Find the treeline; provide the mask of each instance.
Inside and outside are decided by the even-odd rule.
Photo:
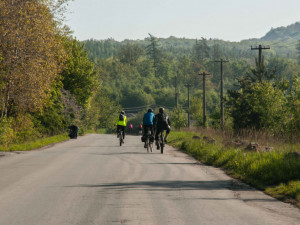
[[[110,39],[101,41],[91,40],[79,42],[70,35],[69,29],[64,27],[61,15],[68,0],[51,1],[7,0],[0,2],[1,15],[0,20],[0,145],[7,145],[49,135],[59,134],[66,131],[69,125],[74,124],[79,126],[81,131],[97,127],[113,130],[113,121],[122,107],[128,113],[138,113],[137,124],[146,108],[162,106],[168,108],[175,128],[187,126],[187,91],[186,84],[192,84],[190,95],[191,99],[190,110],[194,126],[203,126],[202,103],[202,80],[198,73],[205,71],[211,74],[207,79],[207,96],[208,126],[220,127],[220,64],[214,60],[231,59],[224,66],[224,88],[229,91],[226,95],[225,128],[238,130],[247,128],[267,129],[274,134],[299,134],[300,126],[299,65],[297,60],[300,47],[293,44],[282,42],[274,46],[270,45],[271,49],[264,52],[264,61],[261,65],[255,64],[256,51],[251,51],[249,46],[259,44],[259,40],[251,40],[234,43],[217,40],[207,40],[203,38],[198,40],[180,39],[173,37],[166,39],[157,38],[150,34],[145,40],[127,40],[120,42]],[[279,48],[285,46],[289,48]]]
[[[299,134],[299,77],[300,69],[297,59],[297,50],[294,44],[293,57],[286,57],[293,55],[285,52],[276,52],[271,44],[271,50],[264,51],[264,59],[261,65],[255,62],[259,51],[251,51],[250,41],[237,44],[222,41],[201,39],[193,41],[171,37],[164,40],[157,38],[150,34],[144,41],[134,41],[126,40],[122,42],[117,42],[112,39],[100,41],[92,40],[85,41],[85,45],[89,52],[89,57],[100,69],[100,73],[103,78],[103,88],[110,98],[122,105],[129,112],[136,112],[143,106],[163,106],[170,109],[174,122],[175,127],[179,128],[187,125],[186,111],[187,107],[187,91],[186,84],[192,84],[191,93],[191,105],[189,111],[191,112],[194,125],[203,125],[202,104],[202,80],[198,73],[205,71],[211,74],[207,81],[207,106],[209,117],[207,126],[220,127],[220,63],[214,62],[221,59],[231,59],[228,63],[224,64],[224,88],[229,91],[226,95],[225,125],[229,129],[265,129],[274,134]],[[177,91],[178,101],[174,101]],[[177,109],[172,111],[178,102]]]
[[[67,1],[63,0],[55,1],[4,0],[0,2],[1,15],[0,20],[0,145],[7,146],[12,143],[19,143],[42,137],[66,132],[69,125],[74,124],[79,125],[81,133],[95,126],[101,118],[106,116],[100,114],[100,108],[109,101],[100,88],[101,81],[99,74],[94,65],[89,59],[83,44],[74,39],[63,25],[63,14]]]

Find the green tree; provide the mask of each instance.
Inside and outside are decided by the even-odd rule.
[[[62,79],[64,89],[70,91],[76,98],[77,104],[83,107],[87,108],[89,103],[90,98],[91,98],[93,93],[98,86],[98,83],[96,71],[94,69],[94,64],[89,60],[88,55],[84,48],[84,45],[80,43],[74,39],[66,39],[65,42],[66,49],[68,50],[68,58],[65,69],[61,73],[63,80]]]
[[[291,114],[291,117],[289,123],[289,128],[291,133],[294,134],[300,134],[300,77],[295,75],[291,83],[291,90],[288,96],[288,103]]]
[[[160,62],[161,54],[161,49],[160,51],[159,46],[157,38],[150,34],[149,33],[150,38],[149,39],[150,43],[146,48],[146,52],[149,58],[153,61],[153,65],[155,76],[158,76],[158,66]]]
[[[296,50],[297,48],[297,55],[298,63],[300,66],[300,40],[298,40]]]
[[[208,45],[207,40],[205,38],[201,38],[201,40],[196,40],[196,42],[194,46],[193,47],[193,57],[194,61],[201,62],[206,58],[209,58],[210,48]]]
[[[203,126],[203,109],[202,98],[194,97],[191,100],[191,105],[189,110],[192,116],[193,120],[195,120],[196,124],[196,126]]]
[[[120,62],[125,63],[132,65],[136,65],[137,61],[144,55],[144,50],[141,46],[136,43],[132,44],[128,43],[125,44],[127,45],[122,46],[119,51],[118,53],[118,57],[120,60]]]
[[[185,109],[184,111],[180,105],[177,109],[176,107],[172,112],[171,111],[170,118],[172,125],[175,129],[179,129],[187,126],[188,121],[187,120],[187,112],[186,114]]]
[[[287,104],[287,100],[285,96],[283,91],[278,88],[274,87],[271,82],[265,81],[262,83],[255,83],[251,88],[251,95],[248,96],[247,101],[253,112],[253,113],[257,115],[257,120],[256,128],[259,129],[266,128],[275,133],[278,132],[282,132],[286,126],[286,122],[288,121],[288,116],[286,104]]]

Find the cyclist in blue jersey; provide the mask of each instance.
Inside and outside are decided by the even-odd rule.
[[[148,109],[148,112],[144,114],[143,121],[143,134],[142,141],[144,142],[146,134],[147,134],[148,129],[150,129],[151,133],[151,139],[150,139],[152,143],[154,140],[154,129],[153,124],[154,126],[154,120],[155,116],[153,112],[153,109],[149,108],[151,109]]]

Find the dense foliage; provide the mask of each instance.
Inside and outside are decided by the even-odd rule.
[[[63,25],[63,14],[68,0],[45,0],[41,1],[19,0],[5,0],[0,2],[1,15],[0,22],[0,144],[7,145],[11,143],[22,142],[41,136],[59,134],[66,131],[69,124],[77,124],[81,131],[97,127],[113,130],[113,122],[121,108],[125,109],[130,118],[135,117],[135,123],[139,124],[143,114],[148,107],[156,108],[162,106],[167,109],[175,128],[187,127],[186,111],[189,110],[192,117],[192,125],[203,126],[203,95],[202,82],[199,72],[205,71],[210,73],[206,81],[206,99],[209,126],[220,127],[220,64],[216,60],[229,59],[229,62],[224,64],[224,89],[229,91],[226,95],[225,126],[229,129],[242,129],[246,128],[267,129],[273,134],[299,134],[300,124],[299,68],[300,44],[297,40],[298,23],[285,28],[272,29],[263,39],[244,40],[238,43],[202,38],[198,40],[171,37],[164,39],[151,35],[143,40],[126,40],[119,42],[112,39],[98,41],[93,39],[82,42],[75,40]],[[270,45],[271,49],[263,52],[265,61],[260,65],[254,63],[258,51],[251,51],[249,47],[259,45]],[[186,84],[192,84],[190,91],[191,104],[188,110]]]
[[[64,12],[67,0],[45,1],[4,0],[0,2],[1,15],[0,20],[0,115],[0,144],[6,147],[13,143],[21,143],[44,136],[58,134],[67,131],[68,126],[75,123],[80,127],[80,131],[94,127],[98,123],[99,111],[97,103],[96,93],[100,84],[100,79],[82,44],[70,36],[67,31],[62,25]]]
[[[90,40],[85,41],[86,47],[89,51],[89,56],[100,68],[101,77],[106,77],[103,81],[103,87],[110,98],[121,104],[129,112],[136,113],[144,110],[150,106],[156,108],[161,105],[171,110],[180,104],[181,108],[175,109],[173,119],[182,121],[179,113],[183,109],[187,110],[187,90],[184,84],[191,83],[191,105],[190,109],[193,124],[199,126],[203,125],[202,101],[203,95],[202,81],[199,72],[206,71],[210,73],[206,81],[206,90],[207,110],[209,115],[208,126],[220,127],[220,64],[214,61],[227,58],[229,62],[223,64],[224,78],[224,89],[229,91],[226,95],[225,126],[230,129],[267,129],[271,134],[287,132],[291,134],[299,133],[297,126],[299,119],[297,105],[297,82],[299,78],[300,68],[297,62],[297,54],[296,43],[288,54],[280,48],[290,44],[290,39],[286,42],[281,42],[278,48],[277,38],[273,38],[274,42],[267,42],[274,32],[274,28],[262,40],[249,40],[238,43],[232,43],[219,40],[207,40],[203,38],[199,40],[180,39],[172,37],[165,39],[157,38],[150,34],[145,40],[134,41],[128,40],[117,42],[111,39],[102,41]],[[264,51],[263,63],[259,64],[256,59],[259,51],[251,51],[251,44],[255,45],[259,42],[266,43],[274,43],[269,51]],[[186,126],[186,122],[175,121],[182,127]],[[283,29],[286,34],[289,30],[299,26],[297,24],[291,28]],[[292,36],[294,31],[290,31]]]

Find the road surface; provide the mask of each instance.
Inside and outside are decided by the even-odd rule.
[[[239,225],[281,225],[300,224],[300,210],[288,204],[280,202],[225,175],[221,170],[204,165],[181,152],[168,146],[163,155],[155,149],[153,153],[147,153],[140,141],[140,137],[132,136],[126,136],[124,147],[120,147],[116,135],[101,135],[91,134],[74,140],[70,140],[44,149],[18,154],[12,153],[0,158],[0,225],[132,225]]]

